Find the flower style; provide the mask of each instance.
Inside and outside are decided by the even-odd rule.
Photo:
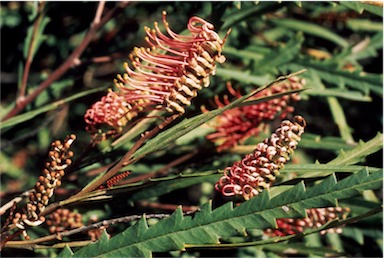
[[[267,229],[264,231],[266,235],[273,237],[274,236],[284,236],[296,234],[301,233],[307,229],[318,228],[331,221],[337,219],[345,219],[347,216],[350,210],[349,208],[333,207],[329,207],[325,208],[314,208],[306,210],[307,216],[306,218],[295,218],[297,219],[287,218],[277,219],[277,229]],[[336,233],[340,234],[342,231],[342,229],[338,227],[336,228],[331,228],[324,230],[320,231],[320,234],[332,233]]]
[[[269,188],[276,179],[280,169],[282,169],[285,163],[290,160],[290,156],[297,147],[298,143],[306,125],[305,119],[300,116],[295,116],[293,123],[288,120],[284,120],[276,131],[268,138],[257,145],[253,153],[247,155],[240,161],[235,162],[231,167],[225,167],[224,174],[216,184],[215,188],[225,196],[243,196],[244,199],[247,200],[257,195],[264,189]]]
[[[187,27],[192,36],[185,36],[177,34],[171,30],[166,19],[166,12],[162,11],[162,19],[168,36],[162,33],[157,22],[154,23],[154,29],[144,27],[147,35],[146,40],[151,48],[135,48],[130,55],[131,65],[124,63],[126,73],[122,75],[118,74],[114,82],[118,92],[111,92],[100,101],[95,103],[85,114],[85,120],[88,125],[87,130],[93,132],[97,130],[102,124],[106,124],[118,133],[132,119],[140,113],[156,109],[183,114],[186,106],[191,105],[191,99],[196,96],[198,91],[210,85],[209,76],[215,75],[216,63],[223,63],[225,59],[221,52],[229,31],[223,41],[214,30],[214,25],[198,17],[190,18]]]
[[[273,99],[262,103],[234,108],[226,111],[216,118],[215,123],[210,125],[216,130],[205,138],[213,142],[219,143],[217,150],[220,151],[227,149],[243,142],[251,136],[257,136],[262,130],[262,124],[268,120],[272,120],[278,115],[282,120],[286,117],[288,113],[292,113],[295,108],[289,105],[290,102],[300,100],[300,95],[296,93],[288,95],[285,95],[280,98]],[[289,90],[297,90],[302,88],[306,81],[297,77],[291,77],[284,82],[277,83],[266,89],[254,95],[251,99],[268,96],[285,92]],[[224,96],[224,99],[222,103],[216,96],[215,102],[218,107],[222,107],[229,104],[228,96]],[[234,90],[230,84],[226,84],[230,93],[237,98],[242,97],[240,93]]]
[[[46,163],[46,167],[43,171],[43,175],[41,175],[35,185],[34,190],[29,196],[29,201],[26,206],[26,213],[20,214],[21,213],[16,213],[12,221],[15,226],[23,231],[23,235],[27,237],[25,230],[25,225],[32,226],[30,227],[38,226],[45,221],[45,217],[40,215],[45,209],[54,193],[54,190],[61,185],[61,179],[65,174],[64,170],[72,163],[71,159],[73,156],[73,152],[69,150],[76,137],[73,133],[65,139],[63,143],[58,140],[52,142],[51,149],[48,154],[49,158],[49,162]]]

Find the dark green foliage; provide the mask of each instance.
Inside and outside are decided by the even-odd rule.
[[[72,147],[75,163],[67,172],[50,203],[77,211],[83,215],[85,226],[96,215],[99,221],[135,216],[140,218],[109,225],[96,242],[91,244],[86,232],[66,235],[62,238],[54,236],[48,241],[26,244],[17,242],[2,249],[2,256],[91,257],[148,257],[152,256],[185,257],[196,256],[275,257],[300,256],[304,257],[343,256],[353,257],[382,256],[382,205],[383,49],[383,8],[379,2],[239,2],[142,2],[138,1],[119,9],[118,2],[105,2],[103,18],[108,11],[117,8],[108,22],[99,28],[76,60],[18,113],[0,123],[1,135],[0,171],[2,205],[33,187],[44,165],[51,142],[72,133],[78,136]],[[218,65],[214,76],[210,78],[210,86],[201,90],[183,115],[149,139],[132,154],[133,162],[121,167],[120,172],[131,170],[131,175],[107,189],[105,184],[77,199],[69,198],[99,179],[130,150],[143,134],[159,125],[170,114],[158,112],[128,125],[119,137],[109,139],[93,147],[89,145],[91,139],[85,128],[84,115],[87,109],[113,88],[113,79],[124,72],[123,64],[134,47],[147,47],[144,28],[158,22],[162,29],[161,13],[167,10],[167,20],[174,33],[184,33],[189,18],[196,15],[213,23],[218,34],[223,37],[228,29],[232,30],[222,50],[227,62]],[[4,117],[19,104],[18,99],[27,62],[31,60],[25,96],[34,91],[65,63],[77,47],[83,43],[99,4],[95,2],[46,2],[43,6],[33,2],[1,2],[1,97],[0,118]],[[303,98],[294,104],[295,110],[288,118],[299,114],[307,120],[307,126],[297,149],[270,189],[247,201],[222,196],[214,187],[224,169],[253,151],[256,144],[269,137],[282,121],[279,117],[263,125],[262,131],[231,149],[218,153],[215,144],[205,138],[213,130],[209,125],[225,111],[238,107],[258,104],[297,92]],[[306,209],[327,206],[350,207],[348,218],[330,222],[297,235],[267,237],[263,229],[276,227],[276,219],[305,217]],[[303,70],[298,76],[306,80],[305,88],[249,100],[252,96],[283,76]],[[50,235],[46,224],[26,230],[33,241]],[[236,99],[225,89],[228,80],[244,97]],[[343,233],[320,235],[321,230],[343,226]],[[216,95],[222,101],[227,94],[230,104],[218,108],[213,100]],[[7,218],[8,212],[0,217],[3,226]],[[150,218],[154,214],[163,214],[166,218]],[[210,111],[203,113],[202,106]]]

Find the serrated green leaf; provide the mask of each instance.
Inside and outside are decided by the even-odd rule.
[[[174,250],[183,250],[186,244],[217,244],[220,237],[228,237],[237,232],[242,232],[246,228],[256,228],[260,229],[274,227],[276,218],[305,216],[305,208],[324,207],[335,204],[337,199],[348,198],[368,189],[375,189],[381,187],[382,177],[382,171],[370,174],[364,170],[337,182],[334,175],[305,191],[304,183],[301,183],[275,197],[270,199],[268,191],[264,191],[260,195],[233,209],[232,203],[228,203],[214,210],[211,209],[209,204],[202,208],[202,215],[197,212],[194,218],[183,216],[180,208],[169,217],[148,228],[147,224],[144,218],[131,227],[107,241],[99,241],[83,248],[73,255],[77,257],[114,257],[123,255],[132,257],[138,249],[144,251],[146,256],[150,256],[152,252],[162,252]],[[283,204],[286,208],[282,209]]]
[[[316,24],[310,23],[307,21],[302,21],[293,19],[279,18],[277,19],[272,19],[268,20],[270,21],[277,25],[281,27],[283,27],[297,31],[300,31],[304,33],[325,39],[335,43],[339,45],[340,46],[345,47],[349,46],[349,43],[343,38],[339,36],[339,35]]]
[[[361,161],[362,159],[371,154],[374,153],[383,148],[383,138],[381,133],[378,133],[376,136],[367,142],[360,141],[358,145],[359,146],[357,146],[351,150],[345,151],[347,152],[342,151],[338,157],[327,163],[327,164],[332,165],[350,165],[355,164]]]

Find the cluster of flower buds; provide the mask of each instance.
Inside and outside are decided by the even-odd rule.
[[[73,212],[68,209],[59,209],[47,216],[46,224],[49,226],[49,231],[51,234],[55,233],[59,233],[67,230],[79,228],[85,225],[83,224],[82,220],[82,216],[81,214],[77,212]]]
[[[190,18],[187,27],[192,35],[186,36],[177,34],[171,30],[166,19],[166,12],[162,11],[162,18],[164,26],[168,35],[162,33],[157,22],[154,23],[155,29],[144,27],[147,35],[146,40],[151,48],[137,48],[130,54],[131,66],[127,63],[123,64],[126,71],[123,75],[118,74],[114,82],[117,88],[116,92],[110,93],[100,101],[95,103],[85,114],[85,120],[88,125],[87,130],[92,133],[97,132],[103,125],[107,125],[111,128],[111,132],[120,132],[127,122],[141,113],[157,109],[179,114],[185,113],[185,107],[191,105],[191,99],[196,96],[198,91],[204,87],[209,86],[209,77],[215,74],[216,63],[223,63],[226,59],[221,53],[227,36],[222,40],[214,30],[214,25],[198,17]]]
[[[262,127],[263,123],[272,120],[278,116],[282,119],[286,118],[287,114],[294,112],[294,107],[289,105],[292,102],[300,100],[300,96],[297,92],[292,94],[286,95],[262,103],[234,108],[226,111],[219,115],[211,125],[216,130],[205,138],[220,145],[216,150],[221,151],[227,149],[243,142],[251,136],[257,136],[263,129]],[[305,84],[305,80],[298,77],[291,77],[284,81],[277,83],[266,89],[254,95],[250,100],[262,97],[270,96],[276,94],[283,93],[290,90],[298,90],[303,88]],[[214,99],[215,103],[218,107],[222,107],[230,103],[226,94],[221,102],[217,96]],[[229,93],[237,98],[242,97],[240,92],[234,90],[229,82],[227,86]]]
[[[284,236],[302,233],[308,229],[318,228],[322,226],[327,223],[336,219],[345,219],[350,211],[350,208],[334,207],[329,207],[325,208],[317,208],[307,209],[307,218],[298,218],[294,219],[290,218],[282,218],[276,220],[277,224],[277,229],[267,229],[263,232],[269,236]],[[320,234],[332,233],[336,233],[340,234],[343,230],[339,227],[334,228],[330,228],[325,230],[320,231]]]
[[[243,196],[244,199],[247,200],[257,195],[264,189],[269,188],[279,174],[279,170],[283,168],[284,164],[289,160],[291,155],[297,147],[298,143],[306,125],[305,119],[300,116],[295,116],[294,121],[284,120],[276,131],[268,138],[257,145],[253,153],[247,155],[240,161],[235,162],[232,166],[225,169],[224,174],[216,184],[215,188],[220,191],[225,196]]]
[[[57,140],[51,143],[51,149],[48,154],[49,160],[46,164],[42,174],[35,185],[34,189],[29,196],[29,201],[26,206],[26,211],[22,214],[16,213],[12,221],[14,225],[20,229],[24,230],[26,225],[33,227],[41,224],[45,221],[44,217],[40,215],[45,209],[54,193],[54,190],[61,185],[61,179],[64,175],[64,170],[72,163],[71,159],[73,156],[73,152],[69,150],[76,137],[73,133],[65,139],[64,142]],[[25,237],[27,232],[23,231]]]

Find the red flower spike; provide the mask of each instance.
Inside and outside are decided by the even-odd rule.
[[[247,200],[257,195],[264,189],[269,188],[276,179],[276,176],[279,175],[279,170],[283,168],[285,163],[290,160],[290,156],[296,148],[306,125],[305,119],[300,116],[295,116],[293,123],[288,120],[283,121],[278,129],[268,138],[257,145],[253,153],[247,155],[240,161],[235,162],[231,167],[225,167],[224,174],[216,184],[215,188],[225,196],[243,196],[244,199]]]
[[[191,34],[190,36],[179,35],[171,30],[166,19],[166,11],[161,15],[167,34],[162,33],[156,21],[154,25],[155,29],[144,27],[147,35],[146,40],[151,48],[135,48],[130,55],[131,65],[124,63],[126,73],[122,75],[118,74],[114,82],[118,92],[110,93],[100,101],[95,103],[85,114],[85,120],[88,125],[87,130],[94,134],[103,124],[112,127],[112,133],[121,131],[127,122],[142,112],[147,112],[154,109],[165,110],[174,113],[185,113],[185,107],[191,104],[191,99],[197,95],[198,90],[209,86],[209,76],[215,75],[216,63],[223,63],[225,59],[221,52],[229,31],[223,41],[214,30],[214,26],[206,21],[198,17],[190,18],[187,27]]]
[[[293,107],[288,105],[291,101],[300,101],[300,95],[296,94],[286,95],[277,99],[273,99],[262,103],[235,108],[226,111],[216,118],[215,123],[210,125],[216,130],[207,136],[207,139],[220,144],[217,149],[219,151],[225,150],[245,141],[247,139],[252,136],[257,136],[263,129],[261,125],[268,120],[272,120],[277,116],[283,119],[290,113],[294,111]],[[267,96],[284,92],[291,90],[295,90],[303,88],[305,81],[297,77],[291,77],[288,80],[275,84],[269,88],[256,94],[251,99]],[[230,103],[226,95],[222,103],[217,96],[214,100],[218,107],[222,107]],[[229,82],[227,86],[229,93],[237,98],[242,97],[240,92],[234,90]]]
[[[284,236],[302,233],[305,230],[309,229],[318,228],[331,221],[337,219],[345,219],[350,211],[350,208],[333,207],[329,207],[325,208],[317,208],[307,209],[307,218],[297,218],[295,219],[289,218],[276,219],[277,229],[265,229],[265,234],[271,237],[278,236]],[[331,228],[323,230],[319,233],[323,235],[327,233],[336,233],[340,234],[342,231],[342,229],[338,227],[339,228]]]

